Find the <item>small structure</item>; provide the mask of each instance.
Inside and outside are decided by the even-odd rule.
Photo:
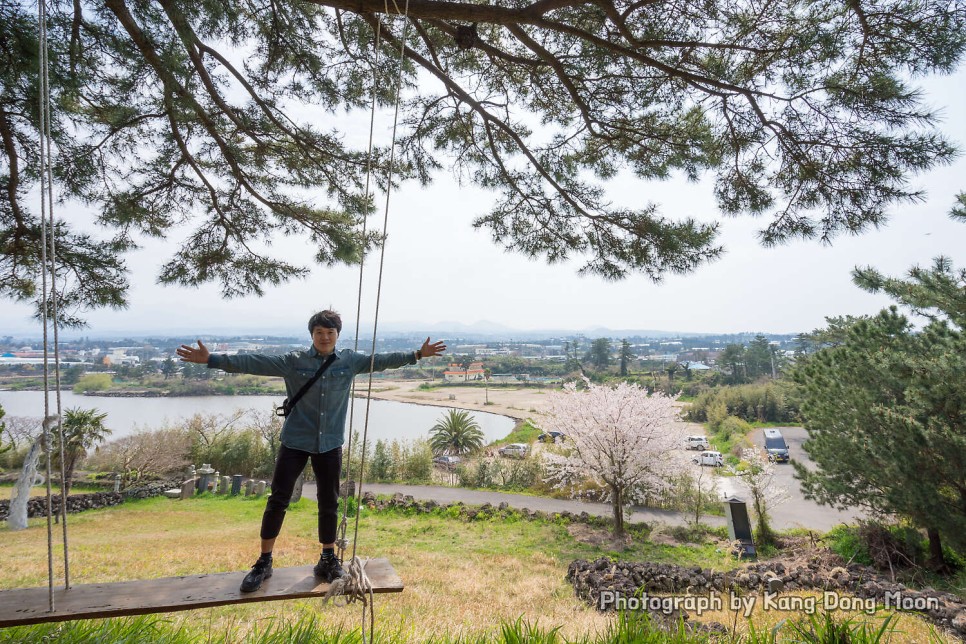
[[[201,468],[197,470],[197,473],[200,477],[198,488],[198,493],[204,493],[208,491],[209,484],[211,483],[216,472],[209,463],[204,463]]]
[[[741,548],[740,557],[756,558],[756,550],[754,545],[751,525],[746,502],[735,496],[731,496],[724,499],[725,511],[730,540],[734,543],[739,544]]]

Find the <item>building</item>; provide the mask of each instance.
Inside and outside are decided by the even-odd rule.
[[[485,371],[481,362],[473,362],[464,370],[461,365],[453,363],[449,364],[447,368],[443,373],[443,377],[446,382],[460,382],[479,381],[485,379]]]

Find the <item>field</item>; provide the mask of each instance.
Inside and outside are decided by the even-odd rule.
[[[485,638],[497,635],[502,625],[521,619],[546,629],[559,628],[558,635],[571,639],[597,636],[615,625],[615,615],[599,613],[575,598],[564,576],[571,560],[608,555],[632,559],[696,564],[720,569],[734,565],[713,541],[701,546],[679,545],[661,535],[641,532],[623,553],[615,552],[603,532],[544,521],[510,520],[467,521],[442,513],[428,515],[391,510],[363,512],[358,549],[363,556],[388,556],[407,586],[402,594],[376,597],[376,625],[381,641],[426,641],[432,638]],[[258,499],[203,497],[185,502],[156,498],[70,517],[71,570],[74,583],[105,582],[247,569],[257,555],[257,528],[264,501]],[[313,600],[222,607],[162,616],[191,641],[240,641],[278,626],[309,619],[327,634],[359,628],[360,616],[358,608],[329,606]],[[44,520],[32,519],[27,530],[14,533],[0,527],[5,553],[0,589],[46,585],[46,545]],[[304,498],[290,512],[274,553],[277,567],[311,564],[318,558],[314,507]],[[911,617],[903,617],[900,626],[904,633],[890,641],[929,641],[929,627]],[[726,611],[708,616],[744,632],[749,625]],[[768,627],[787,615],[765,614],[753,618],[760,629]],[[17,631],[17,638],[41,637],[42,629]]]

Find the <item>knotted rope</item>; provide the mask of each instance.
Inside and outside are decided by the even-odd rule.
[[[345,576],[332,582],[323,602],[331,601],[338,606],[344,606],[359,601],[362,605],[362,641],[366,642],[366,617],[368,612],[369,620],[369,634],[370,640],[374,632],[374,612],[373,607],[374,595],[372,585],[365,571],[369,558],[364,561],[357,556],[353,556],[345,566]]]

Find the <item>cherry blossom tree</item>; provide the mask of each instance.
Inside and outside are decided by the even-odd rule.
[[[742,460],[737,467],[729,467],[730,471],[741,480],[750,497],[756,516],[756,538],[759,544],[774,544],[775,537],[769,523],[768,510],[788,500],[789,496],[787,489],[776,484],[774,479],[776,464],[768,458],[767,453],[756,446],[742,450]]]
[[[559,489],[569,489],[574,496],[588,482],[603,491],[613,508],[614,536],[624,535],[624,508],[650,493],[666,488],[677,464],[672,460],[672,451],[681,444],[683,437],[678,410],[674,405],[674,398],[661,394],[650,395],[637,385],[622,383],[614,387],[593,384],[585,378],[586,390],[578,390],[575,382],[567,384],[562,391],[549,395],[549,428],[564,433],[568,438],[564,454],[546,454],[548,478]]]

